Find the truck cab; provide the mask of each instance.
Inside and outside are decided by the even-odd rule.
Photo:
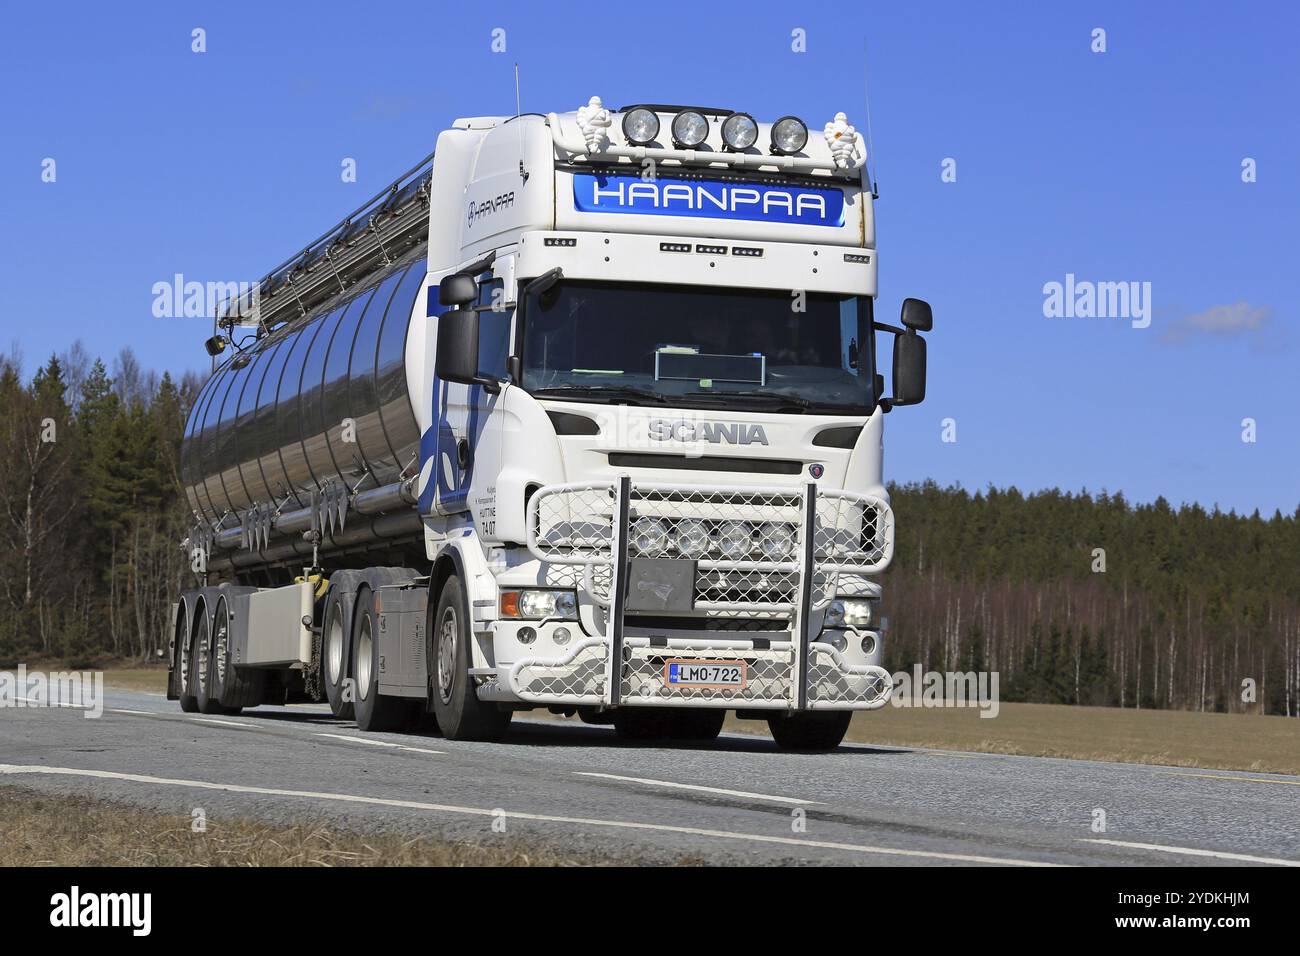
[[[893,686],[884,663],[877,576],[893,557],[894,525],[882,474],[883,415],[924,398],[928,305],[909,298],[898,327],[876,320],[877,263],[872,191],[865,179],[861,138],[842,113],[816,131],[794,116],[763,123],[734,110],[648,104],[609,110],[596,97],[572,113],[459,120],[438,138],[432,183],[424,323],[412,323],[406,354],[420,439],[418,499],[431,571],[429,588],[430,699],[441,723],[456,725],[455,707],[542,707],[615,723],[630,736],[720,726],[723,712],[768,720],[779,744],[810,747],[838,743],[853,711],[884,706]],[[436,593],[452,577],[464,594],[450,604]],[[884,358],[877,331],[893,333],[893,350]],[[880,369],[893,363],[891,392]]]

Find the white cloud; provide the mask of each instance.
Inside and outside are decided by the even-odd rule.
[[[1187,315],[1177,319],[1165,328],[1161,336],[1162,340],[1168,342],[1181,342],[1195,336],[1204,335],[1219,337],[1249,337],[1263,330],[1271,320],[1273,313],[1272,306],[1253,306],[1244,300],[1233,304],[1214,305],[1200,312]]]

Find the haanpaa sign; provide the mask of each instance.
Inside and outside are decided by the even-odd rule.
[[[573,175],[573,206],[578,212],[649,215],[755,221],[840,228],[844,223],[844,195],[840,189],[706,180],[690,180],[666,177],[644,180],[640,177],[582,173]]]

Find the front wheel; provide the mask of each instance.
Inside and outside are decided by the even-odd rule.
[[[454,740],[496,741],[502,739],[508,730],[512,714],[478,698],[470,673],[472,632],[462,582],[453,574],[444,583],[428,628],[431,695],[438,726],[445,737]]]
[[[782,750],[805,751],[826,751],[836,749],[844,738],[852,717],[852,711],[814,711],[771,717],[768,721],[770,731],[777,746]]]

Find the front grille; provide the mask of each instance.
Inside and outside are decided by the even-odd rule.
[[[628,523],[629,556],[657,559],[684,559],[696,561],[694,609],[717,615],[744,613],[764,617],[792,616],[800,597],[806,534],[813,534],[812,604],[823,607],[834,595],[838,573],[875,574],[887,567],[893,548],[893,515],[887,504],[875,497],[836,491],[817,491],[814,528],[804,528],[805,488],[738,488],[721,490],[691,486],[632,483],[630,493]],[[612,481],[541,487],[529,501],[529,548],[541,561],[585,567],[581,578],[598,602],[608,605],[617,487]]]

